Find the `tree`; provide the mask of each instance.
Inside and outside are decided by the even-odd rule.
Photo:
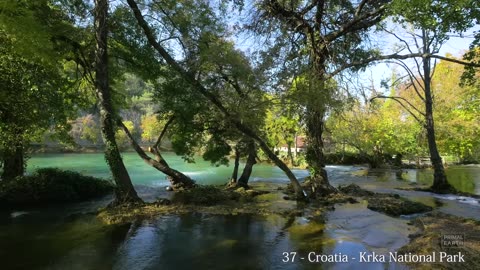
[[[287,101],[282,101],[278,104],[272,100],[272,104],[270,105],[265,118],[265,132],[270,144],[275,147],[280,146],[284,144],[287,145],[287,158],[289,159],[290,165],[295,166],[294,156],[291,150],[295,143],[298,134],[302,127],[300,116],[301,112],[299,106],[286,94],[283,98]],[[275,95],[272,99],[278,98]]]
[[[108,28],[107,30],[108,6],[108,0],[95,0],[95,30],[96,42],[95,65],[95,88],[99,104],[102,129],[102,134],[105,145],[105,158],[110,168],[114,180],[116,184],[115,200],[112,204],[134,203],[141,202],[134,188],[127,170],[126,169],[119,151],[115,138],[115,127],[118,118],[114,110],[112,103],[109,85],[107,45]]]
[[[331,114],[327,121],[327,125],[332,137],[333,142],[337,145],[348,146],[347,151],[356,152],[368,160],[371,167],[377,167],[382,165],[387,161],[385,156],[417,156],[420,150],[418,139],[421,134],[420,128],[413,118],[398,104],[392,100],[370,100],[371,96],[364,95],[346,103],[344,108]],[[402,89],[391,88],[391,95],[402,95]]]
[[[251,128],[243,123],[241,118],[239,119],[237,115],[227,109],[221,100],[216,95],[211,92],[195,77],[193,73],[184,68],[182,65],[177,62],[157,39],[154,32],[142,14],[136,2],[132,0],[128,0],[127,2],[134,14],[139,24],[142,28],[149,43],[162,57],[175,72],[188,83],[190,84],[193,89],[213,104],[218,111],[236,128],[245,135],[253,139],[258,143],[260,148],[274,161],[276,165],[285,172],[292,183],[296,194],[296,197],[300,199],[304,198],[303,190],[294,175],[288,168],[273,152],[268,146],[266,142]]]
[[[330,184],[326,173],[322,139],[325,117],[328,106],[328,99],[334,91],[333,86],[329,80],[333,76],[338,74],[347,68],[364,66],[364,64],[352,64],[358,61],[376,55],[376,51],[370,49],[362,43],[366,37],[370,28],[381,21],[388,1],[367,0],[354,4],[349,1],[282,1],[269,0],[260,2],[261,14],[259,24],[267,24],[264,29],[272,29],[272,24],[280,25],[279,37],[283,38],[290,36],[291,45],[283,42],[284,46],[291,46],[292,50],[289,53],[290,58],[298,59],[304,69],[297,72],[306,78],[303,88],[306,93],[304,120],[306,128],[307,140],[307,157],[314,196],[320,196],[327,195],[337,191]]]
[[[43,133],[48,130],[54,130],[58,138],[65,138],[69,128],[67,119],[76,113],[76,109],[84,105],[85,98],[83,94],[75,92],[75,88],[68,73],[63,67],[67,64],[65,60],[65,51],[58,47],[53,38],[55,34],[69,33],[73,27],[62,11],[42,0],[33,2],[18,1],[3,3],[0,9],[0,40],[2,45],[0,49],[0,82],[2,90],[0,94],[0,136],[3,167],[2,180],[10,180],[23,174],[26,164],[25,158],[27,149],[31,141],[40,140]]]
[[[401,44],[401,49],[407,50],[409,54],[402,57],[413,58],[416,70],[410,69],[406,63],[398,60],[399,65],[404,68],[410,81],[408,85],[412,88],[425,105],[423,111],[411,106],[407,100],[391,97],[406,108],[410,106],[424,119],[418,119],[426,130],[431,162],[434,169],[434,181],[431,187],[432,191],[442,193],[452,191],[453,187],[448,183],[443,164],[437,145],[433,112],[434,102],[432,91],[432,76],[435,70],[435,64],[433,60],[437,58],[470,66],[475,64],[450,58],[437,56],[441,47],[448,39],[450,33],[463,33],[468,29],[474,26],[474,20],[480,18],[478,10],[478,1],[468,1],[462,2],[446,0],[419,0],[406,3],[394,1],[391,9],[397,17],[393,18],[405,27],[414,27],[410,34],[413,45],[392,31],[386,31],[397,37]]]
[[[477,139],[480,131],[479,111],[480,105],[480,88],[470,85],[461,85],[461,78],[464,71],[464,67],[458,64],[446,61],[441,61],[437,64],[432,81],[432,91],[435,97],[435,102],[434,111],[437,121],[438,146],[441,152],[457,156],[461,162],[475,161],[475,151],[479,149],[480,143]],[[446,55],[450,58],[454,58],[452,55]]]

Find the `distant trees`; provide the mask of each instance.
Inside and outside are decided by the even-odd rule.
[[[394,16],[393,20],[399,23],[403,28],[408,29],[408,38],[404,38],[392,31],[386,31],[398,39],[400,43],[396,53],[403,51],[407,52],[401,58],[398,54],[392,57],[405,71],[407,80],[406,87],[411,89],[422,102],[423,108],[413,106],[408,100],[397,97],[388,97],[396,101],[409,111],[419,122],[425,128],[431,162],[434,169],[434,181],[431,189],[435,192],[447,192],[453,189],[447,180],[442,160],[437,145],[434,116],[434,97],[432,89],[432,78],[435,71],[436,59],[453,62],[468,66],[480,66],[474,63],[443,57],[438,55],[440,48],[449,38],[452,33],[457,33],[461,34],[473,27],[480,18],[480,12],[478,12],[478,1],[470,1],[462,2],[446,0],[424,0],[405,3],[393,0],[391,10]],[[406,62],[399,59],[412,59],[415,68],[410,68]]]
[[[349,151],[376,157],[379,165],[383,162],[381,154],[385,154],[391,156],[400,154],[405,158],[412,159],[429,155],[427,132],[424,125],[424,101],[412,88],[411,80],[407,77],[403,79],[396,74],[388,85],[391,93],[387,96],[378,94],[378,90],[366,97],[359,96],[343,110],[332,114],[327,121],[327,125],[338,152],[343,142]],[[432,77],[431,90],[434,102],[433,111],[436,121],[436,141],[439,153],[445,156],[455,156],[461,161],[478,161],[479,150],[478,137],[479,126],[478,101],[480,97],[479,88],[469,85],[462,85],[461,78],[465,67],[454,62],[442,60],[436,64],[435,72]],[[422,80],[417,74],[412,80]],[[450,59],[457,59],[451,55],[446,55]],[[377,96],[384,97],[384,99],[372,98]],[[416,85],[419,91],[421,86]]]

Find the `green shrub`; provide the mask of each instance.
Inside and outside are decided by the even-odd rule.
[[[104,195],[110,193],[114,187],[112,183],[103,179],[83,175],[77,172],[61,170],[56,168],[43,168],[37,170],[31,175],[20,177],[0,185],[0,202],[3,204],[31,204],[46,203],[73,202],[86,200]]]

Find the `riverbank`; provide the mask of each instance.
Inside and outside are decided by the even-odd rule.
[[[419,217],[413,220],[412,224],[418,228],[418,232],[410,236],[411,242],[398,251],[402,254],[427,255],[435,254],[435,260],[429,263],[408,262],[408,264],[417,269],[455,269],[476,270],[480,269],[480,222],[475,220],[459,218],[455,216],[438,213],[432,213],[427,215]]]
[[[429,159],[425,157],[420,158],[416,161],[409,160],[395,161],[390,155],[386,155],[383,157],[384,161],[379,163],[371,156],[353,153],[325,153],[325,163],[329,165],[360,165],[372,167],[373,163],[375,168],[392,169],[423,169],[430,168],[431,166]],[[34,155],[37,154],[63,154],[67,153],[72,154],[89,154],[96,153],[103,154],[104,150],[102,145],[97,145],[93,144],[87,145],[67,146],[60,144],[44,145],[38,144],[30,145],[30,153]],[[300,153],[300,157],[296,160],[295,164],[291,164],[289,159],[284,155],[284,162],[294,169],[307,169],[307,166],[304,155]],[[480,161],[473,160],[466,162],[462,162],[450,158],[448,164],[446,162],[445,166],[456,165],[476,165],[480,164]],[[129,146],[126,146],[122,148],[122,153],[135,153],[134,149]],[[257,161],[261,162],[259,163],[273,165],[273,163],[265,157]],[[171,148],[162,146],[161,151],[167,154],[173,153]],[[151,145],[147,143],[139,144],[146,152]],[[229,158],[234,160],[234,155]],[[198,153],[199,157],[202,153]]]
[[[104,208],[99,212],[98,217],[101,221],[107,224],[118,224],[135,222],[136,219],[155,218],[162,215],[173,214],[197,213],[226,215],[249,214],[264,216],[271,215],[292,216],[301,216],[310,211],[323,212],[335,209],[335,205],[342,204],[354,204],[360,202],[357,200],[366,200],[368,204],[368,209],[386,214],[395,217],[432,211],[432,207],[403,198],[396,194],[376,193],[364,190],[355,185],[339,188],[340,192],[318,199],[312,199],[308,202],[299,202],[288,199],[291,194],[291,190],[279,184],[263,182],[251,184],[251,189],[239,188],[231,191],[220,186],[199,186],[187,191],[174,192],[169,198],[159,198],[154,202],[143,205],[129,205],[112,208]]]

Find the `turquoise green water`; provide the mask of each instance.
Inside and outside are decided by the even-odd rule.
[[[403,170],[399,171],[385,170],[369,170],[365,178],[351,173],[365,167],[344,166],[327,166],[330,180],[334,185],[345,184],[352,182],[374,182],[376,186],[385,187],[394,187],[412,183],[430,185],[433,180],[433,171],[429,169],[421,170]],[[106,178],[110,178],[110,173],[102,153],[93,153],[91,154],[45,154],[33,156],[28,162],[27,173],[37,168],[46,167],[58,167],[64,169],[77,171],[89,175]],[[170,166],[186,174],[201,184],[224,184],[228,182],[234,165],[216,167],[198,157],[195,163],[187,163],[180,157],[172,153],[165,153],[164,156]],[[164,174],[148,165],[139,158],[135,152],[123,153],[124,162],[134,184],[155,187],[169,185]],[[480,194],[480,166],[450,166],[446,170],[449,181],[455,188],[461,191]],[[276,167],[268,164],[256,164],[253,171],[251,181],[259,181],[264,180],[288,183],[288,179],[282,171]],[[308,170],[292,170],[299,179],[308,176]]]
[[[28,162],[28,166],[27,171],[30,172],[36,168],[47,167],[58,167],[64,169],[77,171],[89,175],[100,177],[109,178],[110,174],[102,153],[93,153],[91,154],[45,154],[33,156]],[[195,163],[186,163],[182,158],[171,153],[165,153],[164,157],[171,167],[180,171],[202,184],[222,184],[227,183],[231,175],[233,169],[233,165],[216,167],[211,165],[210,163],[198,158]],[[153,168],[140,159],[136,153],[129,152],[122,155],[127,168],[134,184],[138,185],[157,186],[165,186],[169,183],[165,178],[164,174]],[[256,180],[267,179],[275,181],[288,181],[283,172],[276,167],[266,164],[257,164],[254,168],[253,174],[251,180]],[[303,177],[307,176],[307,170],[294,170],[294,174],[298,177]]]

